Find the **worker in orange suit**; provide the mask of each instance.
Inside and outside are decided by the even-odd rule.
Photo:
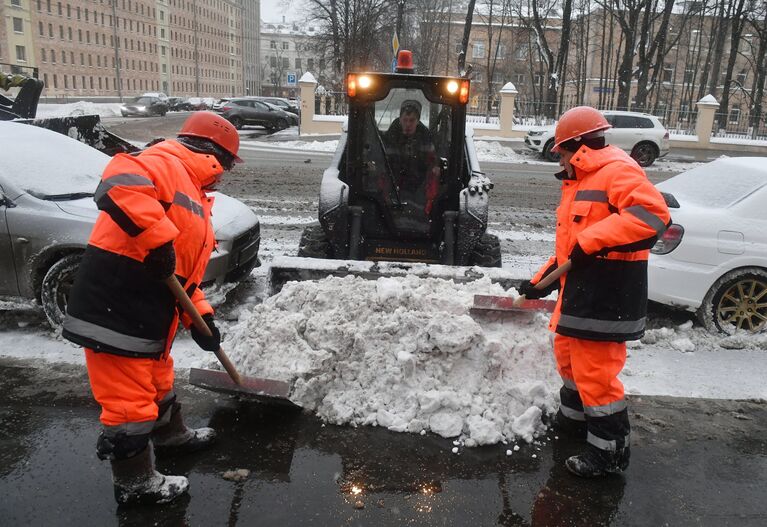
[[[209,428],[189,429],[184,423],[173,388],[174,374],[170,351],[179,323],[191,328],[192,337],[203,350],[217,351],[220,344],[220,333],[215,324],[212,309],[199,286],[215,243],[210,217],[213,200],[206,192],[212,190],[224,172],[238,162],[239,137],[232,124],[211,112],[196,112],[186,120],[176,140],[160,141],[137,155],[117,154],[106,167],[94,197],[100,211],[71,291],[62,336],[85,347],[86,362],[93,395],[103,409],[100,418],[103,428],[97,443],[98,458],[111,460],[116,501],[120,504],[165,503],[186,492],[189,483],[183,476],[164,476],[155,470],[153,451],[191,451],[206,447],[215,440],[215,431]],[[175,274],[211,330],[211,337],[197,331],[186,313],[180,319],[176,300],[164,281]]]
[[[560,391],[561,404],[556,417],[556,427],[586,437],[587,447],[582,454],[568,458],[565,463],[570,472],[582,477],[594,477],[623,471],[628,467],[630,426],[623,385],[617,377],[626,361],[626,341],[639,339],[644,334],[647,299],[647,263],[649,251],[671,222],[666,202],[636,162],[619,148],[606,145],[604,131],[611,127],[602,114],[593,108],[584,106],[570,109],[562,115],[556,127],[554,150],[559,153],[562,170],[556,177],[562,180],[560,205],[557,210],[556,253],[533,278],[520,286],[520,292],[528,298],[540,298],[559,288],[561,292],[549,325],[554,334],[554,352],[563,385]],[[548,288],[539,291],[532,286],[569,259],[573,268]]]

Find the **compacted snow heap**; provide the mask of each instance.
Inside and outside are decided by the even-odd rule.
[[[542,413],[557,409],[559,380],[552,357],[546,314],[528,313],[480,324],[468,314],[475,293],[510,294],[486,278],[466,285],[433,278],[406,277],[371,280],[350,276],[313,282],[294,282],[286,284],[280,293],[241,313],[239,322],[230,329],[224,345],[245,375],[285,380],[292,384],[291,400],[333,424],[378,425],[396,431],[420,433],[427,430],[445,437],[461,436],[466,447],[520,438],[529,442],[546,427],[541,423]]]

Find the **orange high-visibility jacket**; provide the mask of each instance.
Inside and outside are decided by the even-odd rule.
[[[586,254],[596,255],[593,263],[571,271],[560,279],[560,295],[550,323],[550,330],[563,335],[591,340],[614,341],[636,340],[644,334],[647,299],[647,262],[650,249],[670,223],[670,214],[664,199],[635,161],[623,151],[611,145],[595,151],[583,146],[570,158],[577,177],[563,180],[560,205],[557,210],[556,253],[533,278],[534,283],[566,261],[577,241]]]
[[[175,299],[166,284],[153,278],[147,273],[143,261],[150,250],[172,241],[176,252],[176,274],[202,315],[213,312],[199,287],[215,243],[210,217],[213,200],[202,189],[224,171],[214,156],[192,152],[176,141],[168,140],[153,146],[136,156],[118,154],[107,165],[94,198],[100,211],[70,295],[63,333],[65,338],[96,351],[135,357],[160,357],[170,349],[178,324],[178,316]]]

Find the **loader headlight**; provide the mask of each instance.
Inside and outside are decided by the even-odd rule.
[[[372,80],[369,76],[365,75],[349,74],[347,78],[347,82],[346,86],[347,90],[347,95],[350,97],[356,97],[358,90],[366,90],[372,86]]]
[[[364,75],[359,77],[358,82],[360,88],[362,89],[366,89],[370,87],[372,83],[372,81],[370,77]]]
[[[455,94],[458,90],[459,89],[459,85],[457,81],[453,80],[452,80],[450,81],[449,81],[446,87],[447,91],[451,94]]]

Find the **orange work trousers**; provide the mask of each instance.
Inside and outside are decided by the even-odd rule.
[[[574,382],[580,395],[584,407],[601,407],[624,399],[624,387],[618,376],[626,363],[626,342],[612,342],[585,340],[556,334],[554,340],[554,351],[558,371],[563,380]]]
[[[169,354],[161,359],[139,358],[124,357],[108,353],[98,353],[85,347],[86,363],[93,395],[102,408],[100,420],[104,426],[117,426],[132,423],[143,423],[157,420],[159,404],[172,390],[174,380],[173,359]]]

